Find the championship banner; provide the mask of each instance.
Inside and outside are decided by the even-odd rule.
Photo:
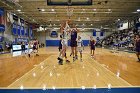
[[[4,9],[2,8],[0,8],[0,24],[5,24],[4,13]]]
[[[17,33],[19,37],[21,34],[21,26],[19,24],[17,27]]]
[[[0,42],[3,42],[4,38],[3,36],[0,36]]]
[[[5,25],[1,24],[0,25],[0,32],[4,32],[5,30]]]
[[[0,8],[0,16],[3,16],[4,14],[4,9],[2,8]]]
[[[25,35],[24,28],[25,27],[21,26],[21,35],[24,36]]]
[[[32,26],[30,26],[29,31],[29,35],[32,39],[33,37],[33,35]]]
[[[17,35],[17,27],[16,23],[13,23],[12,26],[12,33],[13,35]]]
[[[23,29],[25,30],[25,36],[28,37],[28,28]]]

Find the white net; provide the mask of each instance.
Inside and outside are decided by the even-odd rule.
[[[67,12],[67,16],[72,16],[73,14],[73,9],[69,9],[68,7]]]

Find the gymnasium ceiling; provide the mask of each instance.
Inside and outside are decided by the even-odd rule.
[[[70,9],[73,10],[72,16],[70,18],[74,23],[78,25],[82,25],[82,24],[94,27],[106,26],[110,26],[114,24],[118,19],[123,20],[123,21],[129,19],[129,20],[133,20],[135,17],[139,16],[139,14],[136,9],[140,9],[140,0],[93,0],[93,5],[89,6],[69,6]],[[0,0],[0,6],[6,8],[7,11],[9,11],[13,12],[27,20],[30,20],[30,22],[41,24],[48,25],[52,24],[56,26],[56,25],[60,25],[61,22],[69,18],[67,14],[68,6],[47,6],[47,0],[8,0],[5,2],[6,0]],[[15,4],[13,4],[9,2],[8,1],[15,1]],[[17,11],[18,9],[22,11]],[[58,0],[60,1],[62,0]]]

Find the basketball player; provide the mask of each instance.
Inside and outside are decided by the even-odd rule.
[[[77,45],[78,51],[80,54],[80,60],[82,63],[82,52],[83,42],[80,36],[78,36]]]
[[[28,55],[30,58],[31,54],[30,56],[31,51],[30,50],[32,47],[32,43],[31,40],[28,44],[28,50],[27,48],[28,52]]]
[[[78,60],[77,51],[77,40],[76,42],[77,38],[77,34],[79,31],[73,23],[73,29],[71,31],[71,37],[70,42],[71,50],[73,58],[73,63],[77,58]]]
[[[138,60],[139,63],[140,61],[140,35],[136,35],[135,40],[136,53]]]
[[[36,38],[33,43],[33,52],[36,53],[36,56],[40,56],[38,54],[38,42]]]
[[[62,43],[63,37],[64,36],[60,35],[59,48],[59,53],[62,49]],[[66,52],[65,51],[65,56],[66,62],[70,62],[71,61],[67,60]]]
[[[23,41],[21,44],[22,53],[23,53],[27,54],[25,52],[26,48],[25,47],[25,43]]]
[[[90,53],[92,58],[94,58],[95,45],[96,42],[95,41],[91,35],[90,40],[90,45],[89,43],[90,47],[91,53]]]
[[[57,59],[59,60],[59,64],[62,65],[63,65],[63,57],[65,57],[66,50],[68,45],[68,41],[70,29],[69,24],[69,20],[68,22],[67,20],[65,24],[61,26],[60,30],[62,34],[62,41],[61,39],[62,48],[59,54],[59,57]]]

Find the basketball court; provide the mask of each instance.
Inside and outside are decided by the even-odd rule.
[[[55,89],[57,93],[61,93],[65,92],[70,93],[112,93],[122,92],[127,93],[139,93],[140,87],[140,62],[137,62],[137,57],[135,53],[135,45],[133,47],[129,44],[135,44],[135,35],[140,35],[140,0],[120,0],[122,1],[114,0],[1,0],[0,3],[0,93],[47,93],[45,92],[53,93]],[[74,50],[71,48],[74,41],[72,37],[73,30],[77,31],[76,34],[76,44],[77,50]],[[95,53],[91,54],[92,46],[92,40],[95,47]],[[60,51],[59,50],[61,43],[62,47]],[[80,57],[80,53],[82,53],[82,58]],[[77,43],[80,42],[80,46]],[[78,50],[79,47],[82,50]],[[66,62],[68,60],[71,62]],[[81,38],[81,42],[79,41]]]

